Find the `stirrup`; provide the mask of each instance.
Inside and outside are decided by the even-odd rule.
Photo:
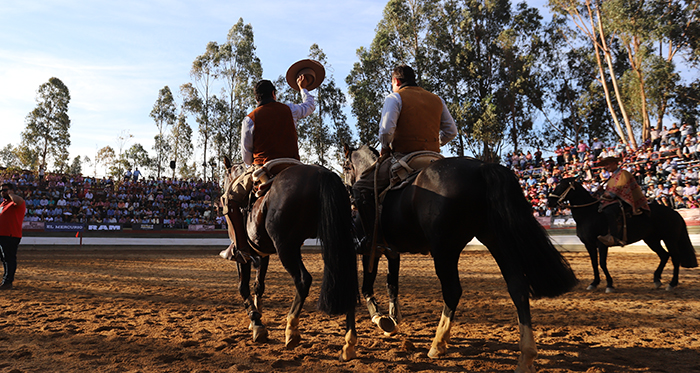
[[[247,264],[248,262],[252,263],[256,267],[260,265],[260,262],[261,258],[248,253],[242,251],[236,248],[234,251],[233,260],[241,264]]]

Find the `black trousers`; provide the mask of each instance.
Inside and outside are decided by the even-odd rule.
[[[17,237],[0,236],[0,259],[3,261],[4,273],[2,284],[13,283],[17,265],[17,254],[18,248],[21,238]]]

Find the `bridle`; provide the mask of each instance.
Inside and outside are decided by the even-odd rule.
[[[591,206],[596,204],[600,202],[600,199],[596,199],[592,202],[584,204],[578,205],[572,205],[564,202],[568,194],[571,190],[575,189],[574,182],[569,182],[567,187],[561,195],[557,195],[551,192],[548,196],[550,198],[558,198],[557,203],[558,206],[569,209],[574,208],[579,208]]]

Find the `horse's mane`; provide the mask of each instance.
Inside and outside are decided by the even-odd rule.
[[[362,145],[361,147],[356,150],[353,154],[353,162],[355,163],[358,170],[365,170],[371,166],[379,157],[379,154],[376,149],[373,148],[366,145]]]

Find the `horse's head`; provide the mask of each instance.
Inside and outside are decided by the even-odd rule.
[[[364,171],[368,169],[379,157],[379,153],[374,149],[368,146],[364,145],[358,149],[354,149],[345,144],[344,143],[345,159],[343,166],[343,177],[344,181],[347,185],[351,186],[360,178]]]
[[[568,177],[570,178],[565,178],[560,181],[557,186],[548,196],[548,207],[553,208],[557,207],[564,204],[567,200],[568,193],[576,187],[576,178],[572,177]]]

